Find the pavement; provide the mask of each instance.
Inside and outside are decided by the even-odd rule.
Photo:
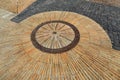
[[[15,17],[10,20],[13,21],[17,23],[19,23],[25,19],[31,16],[42,12],[53,11],[68,11],[78,13],[88,17],[92,19],[97,22],[97,23],[101,25],[101,26],[106,32],[109,36],[111,40],[112,46],[114,49],[119,50],[120,50],[120,8],[118,7],[110,6],[102,4],[100,4],[92,2],[81,0],[74,0],[74,3],[73,0],[38,0],[32,4],[28,7],[22,12]]]

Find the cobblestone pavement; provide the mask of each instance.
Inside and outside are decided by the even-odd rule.
[[[69,11],[78,13],[89,17],[90,18],[94,20],[102,26],[103,28],[108,34],[110,38],[114,49],[119,50],[120,50],[120,8],[112,6],[109,6],[101,4],[85,1],[81,0],[82,1],[78,0],[74,0],[74,3],[73,0],[38,0],[35,2],[26,9],[21,13],[17,16],[12,19],[12,21],[13,21],[18,23],[27,18],[33,15],[41,12],[52,11]]]

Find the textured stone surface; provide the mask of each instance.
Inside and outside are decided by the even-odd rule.
[[[0,0],[0,8],[11,11],[12,12],[17,13],[17,0]]]
[[[52,2],[49,2],[49,0],[38,0],[35,2],[30,6],[26,9],[20,14],[11,20],[18,23],[27,18],[33,15],[41,12],[52,11],[69,11],[74,12],[87,16],[92,19],[94,20],[101,25],[108,34],[111,39],[112,45],[113,43],[113,48],[120,50],[120,8],[111,6],[108,6],[100,4],[90,2],[86,1],[75,0],[73,4],[73,0],[52,0]]]
[[[26,0],[28,1],[24,0],[0,0],[0,8],[3,9],[16,13],[20,13],[22,11],[32,3],[37,0]]]
[[[101,3],[109,5],[112,5],[120,7],[120,0],[87,0],[89,1],[98,2],[96,3]]]
[[[30,17],[31,18],[26,19],[20,23],[18,24],[10,21],[8,16],[4,19],[1,17],[7,14],[0,16],[0,33],[3,33],[1,34],[0,35],[0,80],[120,80],[120,51],[117,51],[113,49],[109,38],[108,36],[102,28],[94,21],[90,19],[89,18],[73,12],[65,12],[66,15],[60,18],[61,14],[61,11],[50,11],[52,12],[47,12],[38,14]],[[75,25],[78,30],[79,30],[80,34],[80,40],[78,44],[72,49],[61,54],[49,54],[40,50],[36,49],[34,45],[32,43],[30,37],[31,33],[35,28],[37,26],[41,23],[42,23],[49,20],[60,20],[68,22]],[[45,45],[49,46],[49,41]]]

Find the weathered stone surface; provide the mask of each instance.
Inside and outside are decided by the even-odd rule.
[[[26,0],[28,1],[24,0],[0,0],[0,8],[7,10],[14,13],[20,13],[22,11],[32,3],[37,0]]]
[[[9,17],[4,18],[6,19],[1,18],[7,14],[2,14],[0,17],[0,34],[0,46],[0,80],[120,80],[120,51],[119,51],[112,49],[111,41],[110,40],[108,36],[105,32],[100,26],[99,24],[87,17],[73,12],[65,12],[66,16],[60,18],[61,14],[61,11],[50,11],[52,12],[48,12],[42,13],[32,16],[18,24],[10,21]],[[48,54],[48,52],[45,52],[38,49],[32,44],[30,36],[32,31],[39,25],[49,20],[59,20],[68,22],[75,25],[78,30],[79,30],[80,34],[80,40],[77,45],[73,48],[60,54],[56,53],[57,54]],[[35,35],[37,40],[40,41],[46,41],[46,38],[49,37],[46,33],[54,31],[53,29],[61,30],[60,32],[67,28],[64,28],[60,29],[60,24],[55,28],[52,24],[52,28],[48,27],[39,32],[40,31],[37,31],[38,35]],[[49,41],[44,43],[44,46],[51,48],[50,45],[55,46],[56,43],[53,43],[50,38]],[[39,40],[38,40],[38,36],[42,35],[40,34],[43,33],[44,37],[39,38]],[[57,37],[56,40],[66,40],[63,38],[59,39]],[[63,35],[67,34],[68,30],[66,31],[65,31]],[[64,41],[61,43],[68,43],[68,41]],[[72,35],[68,34],[69,38]],[[38,29],[41,30],[41,28]]]
[[[113,32],[120,33],[120,8],[111,6],[108,6],[100,4],[89,2],[82,0],[84,1],[80,0],[82,1],[78,0],[75,0],[73,3],[73,0],[54,0],[50,3],[47,3],[45,2],[50,0],[38,0],[35,2],[26,9],[20,14],[11,20],[18,23],[27,18],[35,14],[48,11],[69,11],[78,13],[89,17],[94,20],[101,25],[108,34],[111,39],[113,46],[115,46],[119,47],[119,51],[120,49],[120,37],[117,38],[117,39],[113,37],[118,37],[117,36],[119,35],[114,35]],[[112,38],[111,33],[113,36]]]

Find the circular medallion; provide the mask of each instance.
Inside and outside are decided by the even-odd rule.
[[[45,52],[52,53],[61,53],[69,50],[75,47],[79,41],[80,37],[80,34],[76,27],[72,24],[64,21],[56,20],[52,20],[54,21],[49,21],[42,23],[35,28],[32,32],[31,36],[31,40],[34,46],[38,49]]]
[[[107,80],[119,80],[119,71],[118,71],[113,67],[115,67],[120,70],[119,66],[117,67],[118,64],[120,64],[119,57],[120,56],[118,56],[120,52],[112,49],[111,41],[106,33],[101,26],[91,19],[85,16],[76,13],[70,12],[51,11],[53,12],[46,12],[35,15],[25,20],[19,24],[14,23],[8,20],[7,24],[5,19],[0,21],[1,25],[2,25],[0,31],[3,34],[0,34],[0,69],[1,67],[0,76],[0,80],[33,80],[64,80],[62,79],[69,80],[80,80],[78,79],[85,80],[102,80],[100,79]],[[111,66],[107,66],[109,65],[112,60]],[[108,76],[113,75],[112,78]],[[102,73],[106,74],[107,75],[102,75]],[[49,54],[49,53],[53,53],[54,54]]]

